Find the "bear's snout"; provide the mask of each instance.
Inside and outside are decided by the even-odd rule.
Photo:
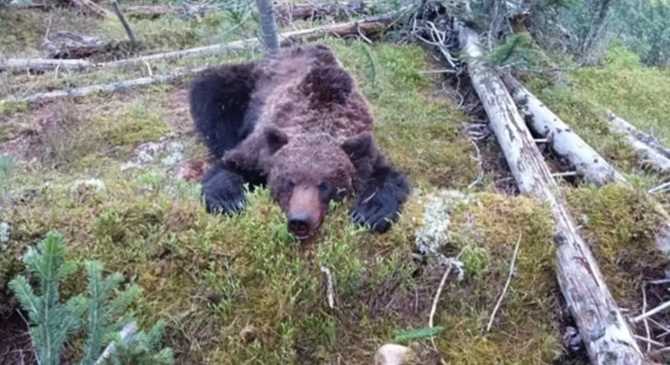
[[[299,239],[304,240],[314,235],[320,226],[324,214],[322,204],[320,200],[318,188],[307,186],[297,186],[292,193],[287,212],[288,226],[289,231]]]

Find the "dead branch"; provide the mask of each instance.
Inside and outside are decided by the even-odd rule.
[[[207,67],[203,67],[195,69],[176,73],[169,75],[159,75],[151,77],[145,77],[131,80],[127,80],[105,84],[93,85],[63,90],[59,90],[35,94],[25,97],[9,97],[0,101],[0,104],[5,103],[21,102],[26,103],[33,103],[42,102],[67,97],[81,97],[97,93],[111,93],[118,92],[159,83],[164,83],[173,82],[187,76],[196,74],[203,71]]]
[[[486,328],[486,332],[489,332],[493,324],[496,314],[500,307],[502,303],[504,297],[509,287],[514,271],[519,248],[520,248],[521,234],[520,234],[514,249],[513,255],[511,260],[509,273],[506,281],[502,291],[491,314],[489,321]]]
[[[163,53],[109,62],[83,64],[75,70],[85,70],[93,68],[117,68],[143,64],[155,61],[165,61],[224,54],[242,51],[259,46],[259,41],[256,37],[232,42]],[[396,13],[395,13],[349,22],[332,24],[303,30],[293,31],[280,34],[284,44],[297,39],[313,40],[329,35],[343,37],[357,35],[361,32],[368,35],[381,32],[394,20]],[[27,70],[23,67],[16,67],[17,63],[14,58],[0,61],[0,70],[24,72]],[[55,69],[57,64],[31,62],[42,71]]]
[[[504,84],[492,68],[487,65],[483,59],[484,54],[476,32],[459,22],[457,28],[459,39],[473,86],[490,120],[489,124],[502,150],[520,191],[545,202],[550,209],[556,225],[554,242],[556,246],[558,282],[569,309],[578,327],[592,364],[642,364],[644,358],[632,333],[605,283],[599,268],[589,248],[579,234],[575,223],[568,211],[562,194],[549,169]]]
[[[636,317],[635,317],[631,320],[633,323],[637,323],[647,318],[667,309],[670,308],[670,302],[666,302],[654,308],[647,312],[645,312]]]
[[[0,61],[0,71],[18,71],[27,72],[25,71],[42,72],[49,71],[55,69],[73,71],[80,71],[94,66],[95,64],[89,61],[80,59],[33,59],[13,58]]]

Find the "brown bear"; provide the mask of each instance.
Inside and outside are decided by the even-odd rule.
[[[190,93],[191,112],[196,128],[217,161],[203,177],[202,192],[207,211],[213,213],[233,213],[243,209],[245,202],[245,184],[252,186],[266,184],[286,215],[290,232],[300,240],[310,238],[318,231],[331,200],[338,200],[350,195],[357,196],[351,212],[354,222],[366,225],[375,232],[385,232],[397,218],[410,190],[407,179],[389,164],[375,144],[372,136],[373,120],[366,101],[352,78],[342,67],[330,49],[322,44],[282,49],[275,55],[253,63],[231,64],[206,70],[194,80]]]

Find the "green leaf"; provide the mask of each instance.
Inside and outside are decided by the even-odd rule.
[[[431,328],[427,327],[416,329],[411,330],[399,331],[395,333],[394,342],[402,343],[406,343],[410,341],[415,340],[423,339],[432,337],[437,335],[444,330],[444,327],[438,326]]]

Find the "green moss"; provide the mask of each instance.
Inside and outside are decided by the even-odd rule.
[[[371,234],[351,223],[348,201],[332,206],[319,236],[311,243],[300,244],[287,233],[285,218],[266,189],[257,189],[249,195],[248,209],[236,217],[208,215],[201,204],[198,184],[177,181],[173,172],[157,165],[140,171],[119,171],[136,144],[155,140],[170,132],[175,114],[183,113],[178,122],[189,123],[186,102],[172,87],[150,88],[129,95],[91,96],[50,108],[59,126],[44,145],[59,153],[29,168],[21,165],[11,179],[10,188],[17,203],[0,211],[0,220],[11,222],[13,230],[10,246],[17,256],[52,228],[64,233],[74,259],[96,259],[146,290],[135,309],[142,322],[168,319],[167,340],[180,362],[228,364],[253,363],[282,364],[305,363],[369,363],[379,345],[393,340],[398,329],[424,328],[441,272],[433,273],[412,261],[416,228],[422,223],[422,193],[444,185],[462,187],[473,180],[476,171],[471,144],[460,131],[465,116],[451,104],[432,94],[436,82],[419,71],[431,68],[420,48],[412,46],[376,45],[328,39],[346,66],[355,74],[377,118],[377,138],[394,163],[407,171],[419,187],[404,207],[399,221],[386,235]],[[453,255],[464,249],[465,281],[446,287],[435,323],[446,327],[437,340],[445,358],[454,363],[481,362],[549,362],[557,348],[552,318],[555,288],[551,264],[551,228],[546,211],[530,200],[487,194],[479,196],[476,204],[460,208],[454,220]],[[506,277],[512,252],[521,231],[522,238],[516,274],[490,334],[482,333]],[[101,192],[72,192],[71,181],[93,175],[103,180],[107,188]],[[336,309],[329,308],[326,298],[326,281],[322,265],[333,273]],[[186,158],[201,158],[204,154],[192,136],[183,134]],[[240,331],[252,325],[256,340],[241,340]],[[22,270],[9,262],[6,276]],[[17,113],[27,120],[35,117],[27,111]],[[75,278],[68,284],[74,292],[78,283]],[[206,62],[224,62],[225,58],[212,58]],[[413,345],[426,348],[424,339]],[[68,168],[53,169],[54,164]]]
[[[609,185],[601,188],[586,187],[570,190],[567,196],[570,205],[580,219],[585,237],[591,245],[608,284],[619,304],[625,306],[631,306],[639,301],[641,278],[647,273],[657,273],[662,276],[664,266],[668,263],[666,258],[657,251],[654,240],[654,235],[659,223],[659,219],[644,192],[617,185]]]
[[[510,198],[499,195],[486,193],[475,196],[474,202],[459,208],[453,219],[452,250],[455,254],[461,250],[465,271],[465,281],[451,283],[446,290],[436,322],[446,329],[439,337],[438,345],[447,362],[462,364],[521,363],[528,364],[544,364],[553,362],[561,352],[557,326],[548,313],[556,313],[554,293],[556,289],[552,263],[554,256],[552,239],[553,225],[549,212],[532,200],[520,197]],[[520,247],[510,287],[495,318],[490,332],[484,332],[490,316],[507,278],[514,249],[518,241]]]
[[[168,127],[157,112],[150,111],[140,104],[136,104],[121,113],[110,118],[101,118],[93,122],[99,126],[100,138],[115,146],[134,146],[140,143],[150,141],[155,141],[169,132]]]

